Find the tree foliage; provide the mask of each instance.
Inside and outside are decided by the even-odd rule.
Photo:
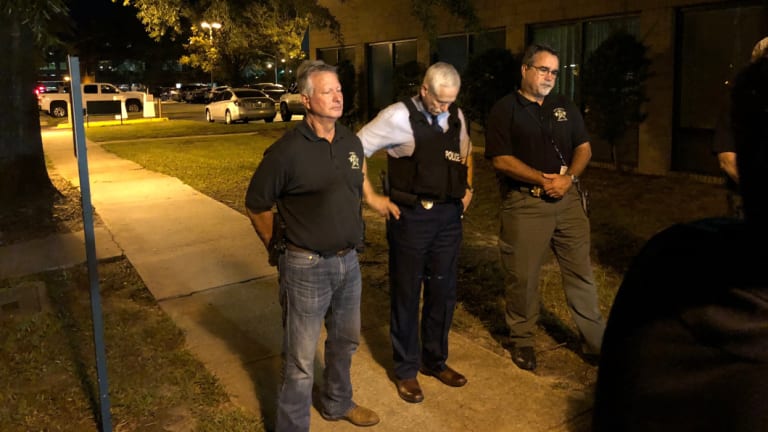
[[[436,17],[436,10],[441,9],[446,11],[450,14],[463,20],[466,32],[476,32],[481,30],[480,21],[476,13],[473,0],[411,0],[411,13],[422,25],[430,40],[434,40],[437,38]]]
[[[643,103],[647,101],[645,83],[649,75],[650,61],[647,56],[647,47],[634,36],[624,31],[618,31],[607,38],[592,54],[586,62],[583,74],[583,82],[586,108],[585,119],[590,129],[608,142],[611,148],[613,161],[616,167],[620,168],[617,147],[618,140],[622,137],[627,129],[635,126],[645,120],[646,114],[642,110]]]
[[[419,89],[425,76],[427,67],[423,64],[416,61],[410,61],[405,63],[395,66],[393,80],[393,92],[395,100],[401,100],[415,95],[419,93]]]
[[[139,18],[150,35],[157,40],[166,37],[188,37],[185,47],[188,53],[181,58],[182,63],[211,72],[212,67],[224,74],[228,82],[236,83],[242,80],[248,68],[266,61],[277,63],[282,59],[301,59],[303,54],[301,48],[302,40],[310,25],[329,30],[341,44],[340,25],[330,11],[316,0],[257,0],[253,1],[235,0],[123,0],[123,5],[136,7]],[[204,29],[199,26],[202,21],[222,23],[222,27],[216,30]]]
[[[520,60],[513,55],[508,49],[492,48],[471,58],[462,76],[462,85],[459,102],[466,117],[484,127],[486,118],[490,109],[497,100],[518,88],[521,79],[520,72]]]

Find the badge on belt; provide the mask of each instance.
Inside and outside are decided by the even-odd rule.
[[[427,210],[428,210],[432,209],[434,205],[434,201],[423,199],[419,201],[420,202],[423,208]]]

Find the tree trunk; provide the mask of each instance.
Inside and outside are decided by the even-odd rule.
[[[10,14],[0,13],[0,28],[4,29],[0,44],[0,58],[5,59],[5,71],[0,76],[0,101],[3,101],[4,108],[0,117],[0,211],[10,209],[15,203],[31,199],[50,197],[55,190],[48,176],[43,151],[37,101],[34,92],[41,50],[35,46],[33,34],[30,29],[24,26],[22,18],[12,11]]]

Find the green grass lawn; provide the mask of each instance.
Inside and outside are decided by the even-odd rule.
[[[148,169],[179,178],[194,188],[242,212],[245,190],[252,175],[261,160],[264,150],[281,136],[287,128],[296,124],[246,124],[247,129],[225,136],[204,136],[216,133],[216,124],[184,121],[178,126],[175,122],[90,129],[87,134],[88,139],[99,142],[105,142],[104,148],[124,158],[134,161]],[[382,154],[369,160],[369,171],[378,183],[378,174],[387,164]],[[233,131],[232,125],[225,125],[224,130]],[[140,139],[152,135],[152,139]]]
[[[282,133],[288,128],[294,127],[296,123],[292,122],[288,123],[280,122],[268,123],[256,122],[227,125],[222,122],[211,123],[191,120],[170,120],[172,121],[141,123],[128,123],[124,125],[99,127],[90,127],[86,129],[86,138],[97,142],[145,139],[152,139],[172,137],[181,137],[228,134],[263,134],[276,131]]]
[[[264,430],[261,418],[234,405],[220,384],[185,347],[183,333],[159,307],[126,258],[99,263],[99,275],[111,418],[114,431],[161,431],[174,430],[260,432]],[[48,296],[42,312],[3,310],[0,314],[0,364],[4,368],[0,380],[0,430],[7,432],[48,431],[82,432],[98,430],[99,394],[89,292],[89,277],[86,265],[23,277],[0,280],[0,293],[15,289],[33,289],[41,285]]]

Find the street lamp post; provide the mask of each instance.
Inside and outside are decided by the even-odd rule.
[[[222,24],[217,22],[208,23],[206,20],[201,23],[201,28],[208,29],[211,46],[211,53],[212,53],[214,48],[213,41],[214,43],[213,36],[213,29],[219,30],[222,26]],[[211,54],[210,57],[211,64],[210,76],[211,88],[213,88],[213,82],[214,56]]]
[[[274,68],[274,80],[275,84],[278,84],[278,75],[279,71],[277,57],[276,55],[272,55],[268,54],[262,52],[263,54],[274,58],[274,62],[268,63],[267,64],[268,69]],[[279,61],[283,64],[283,68],[285,71],[285,64],[286,60],[284,58]]]

